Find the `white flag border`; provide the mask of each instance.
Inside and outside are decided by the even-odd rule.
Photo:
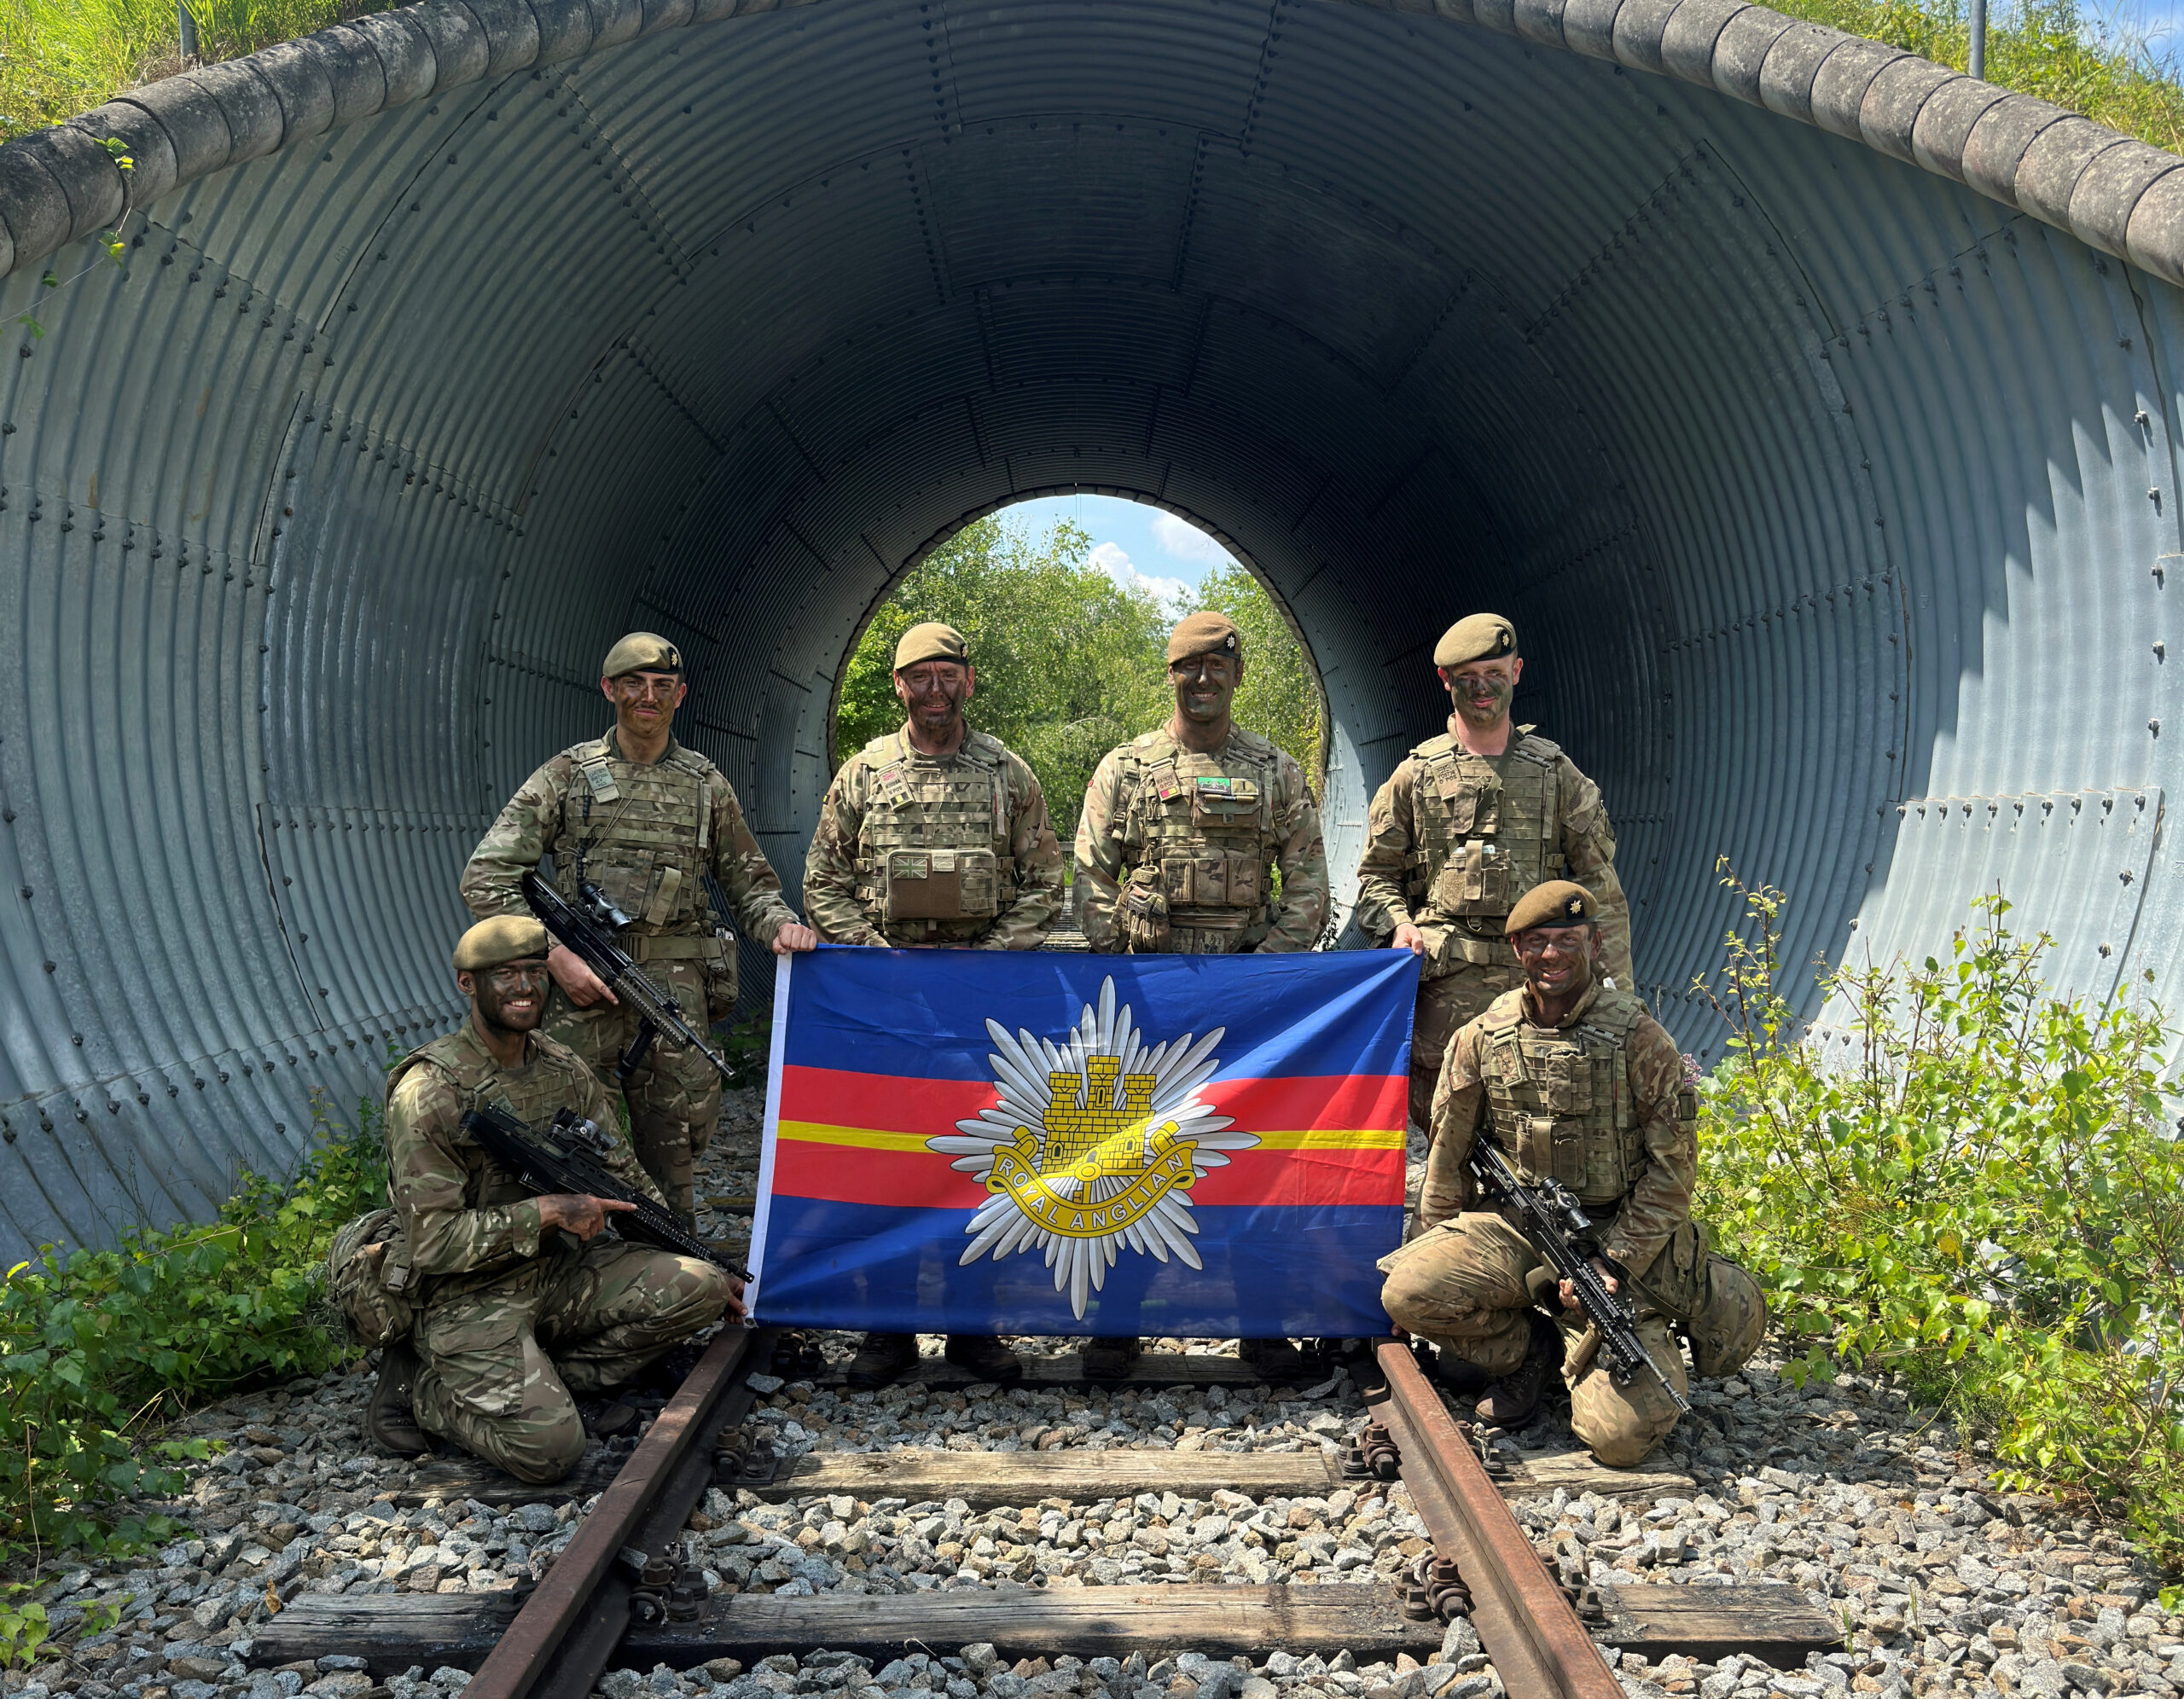
[[[747,1255],[752,1275],[745,1294],[746,1316],[757,1318],[759,1292],[765,1275],[764,1263],[775,1164],[791,978],[795,955],[777,955],[766,1098],[752,1228]]]

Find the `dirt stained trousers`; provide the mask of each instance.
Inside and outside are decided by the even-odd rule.
[[[673,1045],[665,1034],[659,1035],[622,1090],[630,1116],[630,1138],[635,1154],[687,1227],[694,1222],[694,1168],[717,1129],[721,1105],[721,1081],[715,1067],[693,1047]],[[617,1089],[616,1066],[637,1034],[639,1017],[626,1003],[577,1009],[556,987],[550,1000],[543,1028],[548,1035],[572,1047],[612,1090]],[[701,971],[694,962],[648,962],[646,971],[677,999],[691,1025],[705,1031],[706,993]]]
[[[1535,1308],[1527,1280],[1542,1261],[1526,1238],[1498,1212],[1467,1212],[1417,1238],[1385,1261],[1384,1306],[1397,1325],[1497,1377],[1516,1371],[1526,1356]],[[1603,1465],[1633,1467],[1675,1426],[1680,1414],[1657,1380],[1642,1369],[1628,1386],[1618,1386],[1599,1354],[1573,1382],[1565,1365],[1588,1326],[1582,1312],[1558,1308],[1557,1320],[1562,1334],[1572,1429]],[[1688,1390],[1683,1353],[1666,1316],[1638,1291],[1623,1294],[1634,1309],[1640,1338],[1682,1394]],[[1649,1284],[1671,1251],[1665,1249],[1641,1281]]]
[[[561,1479],[581,1457],[586,1439],[573,1395],[602,1391],[627,1381],[680,1341],[721,1318],[732,1294],[729,1276],[712,1264],[601,1235],[580,1246],[556,1233],[557,1248],[526,1261],[490,1285],[429,1304],[417,1321],[412,1341],[421,1365],[411,1394],[420,1425],[527,1482],[548,1483]]]
[[[1409,1079],[1409,1112],[1412,1122],[1430,1135],[1432,1101],[1447,1050],[1456,1031],[1484,1012],[1496,998],[1522,982],[1521,969],[1513,965],[1461,962],[1446,976],[1420,982],[1417,997]]]

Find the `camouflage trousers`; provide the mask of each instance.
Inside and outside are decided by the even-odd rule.
[[[1423,1234],[1384,1261],[1383,1305],[1396,1325],[1498,1377],[1519,1368],[1528,1352],[1535,1307],[1527,1279],[1543,1265],[1528,1241],[1499,1213],[1467,1213]],[[1597,1356],[1574,1377],[1567,1366],[1588,1327],[1583,1313],[1555,1308],[1565,1355],[1564,1379],[1571,1392],[1571,1428],[1600,1462],[1612,1467],[1633,1467],[1675,1426],[1679,1413],[1658,1382],[1643,1370],[1629,1385],[1618,1385]],[[1682,1353],[1666,1313],[1644,1292],[1629,1292],[1641,1339],[1682,1393],[1688,1388]],[[1678,1240],[1697,1237],[1685,1229],[1657,1259],[1641,1284],[1651,1288],[1673,1260]]]
[[[1409,1107],[1412,1122],[1430,1134],[1432,1099],[1447,1049],[1457,1030],[1482,1014],[1496,997],[1522,983],[1521,970],[1514,965],[1461,962],[1446,976],[1421,981],[1417,996],[1410,1072]]]
[[[691,1047],[671,1045],[664,1035],[656,1040],[623,1089],[630,1115],[631,1143],[638,1159],[687,1227],[694,1222],[694,1167],[717,1128],[721,1104],[721,1078],[710,1063]],[[616,1065],[636,1035],[639,1018],[627,1005],[602,1005],[578,1010],[556,989],[550,1000],[543,1029],[548,1035],[572,1048],[613,1091]],[[704,1031],[705,987],[701,970],[694,962],[648,963],[646,971],[677,998],[692,1024]]]
[[[572,1395],[602,1391],[627,1381],[677,1343],[721,1318],[732,1291],[727,1274],[710,1264],[601,1235],[578,1247],[558,1234],[560,1248],[537,1255],[488,1285],[430,1303],[417,1320],[412,1340],[421,1366],[413,1388],[413,1406],[421,1426],[530,1483],[560,1481],[582,1456],[586,1438]]]

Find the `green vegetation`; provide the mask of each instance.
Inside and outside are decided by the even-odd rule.
[[[1164,722],[1173,709],[1164,653],[1171,619],[1145,591],[1124,589],[1087,559],[1091,536],[1066,519],[1040,537],[1001,514],[969,525],[909,572],[876,612],[845,669],[834,734],[838,760],[902,724],[903,715],[892,689],[892,658],[900,634],[922,620],[946,620],[968,637],[979,676],[967,718],[1024,757],[1038,774],[1060,838],[1068,845],[1093,769],[1109,749]],[[1210,573],[1198,605],[1227,612],[1246,635],[1246,676],[1236,702],[1237,722],[1288,750],[1316,775],[1321,763],[1319,695],[1299,644],[1269,594],[1240,568]]]
[[[183,68],[175,0],[0,0],[0,138],[44,127],[94,107],[133,84]],[[381,9],[375,0],[189,0],[202,59],[223,60],[316,31],[341,19]]]
[[[1730,1052],[1702,1090],[1702,1209],[1768,1291],[1794,1380],[1831,1378],[1838,1364],[1891,1370],[1921,1398],[1988,1434],[2005,1484],[2059,1491],[2124,1521],[2164,1563],[2184,1563],[2184,1147],[2173,1134],[2179,1103],[2161,1077],[2171,1029],[2157,1007],[2123,993],[2101,1008],[2044,993],[2040,963],[2050,941],[2013,936],[2000,896],[1983,899],[1943,961],[1823,974],[1823,989],[1850,1012],[1849,1045],[1804,1035],[1782,994],[1776,929],[1783,894],[1727,878],[1745,911],[1718,989],[1699,985],[1729,1024]]]
[[[360,1104],[353,1128],[317,1114],[312,1146],[295,1175],[285,1186],[249,1173],[212,1224],[128,1231],[113,1250],[49,1250],[0,1279],[0,1431],[15,1437],[0,1456],[0,1558],[60,1548],[125,1549],[170,1531],[133,1501],[172,1495],[182,1486],[181,1460],[206,1454],[205,1442],[148,1439],[189,1404],[261,1380],[322,1372],[350,1353],[321,1280],[324,1256],[338,1226],[384,1197],[385,1175],[375,1105]],[[0,1608],[0,1660],[43,1628],[25,1614]]]
[[[2023,0],[2023,4],[1989,11],[1984,76],[1991,83],[2082,112],[2104,125],[2170,150],[2184,149],[2184,90],[2170,57],[2125,23],[2088,16],[2075,0]],[[1781,12],[1896,46],[1960,71],[1967,70],[1970,37],[1968,9],[1962,0],[1769,0]]]
[[[137,83],[181,68],[176,8],[160,0],[0,0],[0,139],[61,121]],[[2083,111],[2101,122],[2165,148],[2184,147],[2184,93],[2165,55],[2158,57],[2145,38],[2118,24],[2088,19],[2074,0],[2027,0],[2027,4],[1990,16],[1986,72],[1990,81]],[[1883,41],[1962,70],[1968,57],[1968,11],[1961,0],[1780,0],[1779,10]],[[228,58],[380,7],[386,0],[192,0],[203,58]]]

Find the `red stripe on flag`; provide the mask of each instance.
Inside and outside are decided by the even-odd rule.
[[[973,1209],[989,1196],[981,1180],[953,1169],[948,1156],[828,1145],[804,1139],[783,1139],[776,1146],[773,1185],[776,1194],[902,1209]],[[1188,1201],[1207,1206],[1310,1207],[1344,1204],[1401,1205],[1403,1190],[1403,1152],[1399,1150],[1310,1150],[1232,1152],[1228,1166],[1213,1168],[1188,1195]]]
[[[783,1068],[780,1117],[785,1121],[928,1135],[951,1131],[958,1120],[974,1118],[997,1102],[997,1092],[990,1083],[876,1075],[791,1065]],[[1405,1125],[1409,1081],[1405,1076],[1345,1076],[1217,1080],[1200,1088],[1200,1099],[1234,1120],[1243,1130],[1399,1130]]]

